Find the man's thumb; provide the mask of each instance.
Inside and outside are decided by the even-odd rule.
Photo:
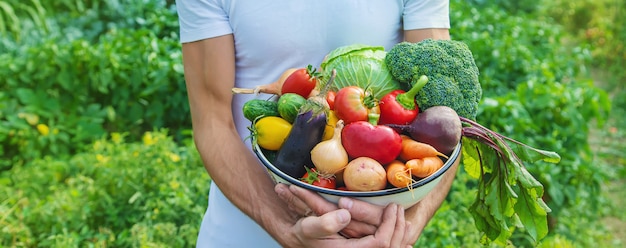
[[[351,216],[348,210],[343,209],[339,209],[327,213],[318,217],[314,216],[304,218],[301,223],[302,229],[306,236],[311,237],[324,237],[335,234],[345,228],[350,222]]]

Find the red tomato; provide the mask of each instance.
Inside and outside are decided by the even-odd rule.
[[[307,172],[305,173],[301,179],[301,181],[311,184],[315,186],[331,189],[336,189],[336,180],[334,176],[332,175],[328,176],[322,175],[317,172],[316,172],[315,168],[312,169],[306,168]]]
[[[371,113],[379,113],[376,100],[373,96],[368,94],[361,88],[357,86],[348,86],[340,89],[336,94],[334,104],[334,109],[336,116],[347,124],[358,121],[368,121]]]
[[[332,189],[336,189],[336,182],[334,179],[328,178],[324,178],[320,177],[320,178],[312,183],[312,185],[325,188]]]
[[[342,144],[344,147],[350,158],[364,157],[368,157],[373,159],[384,165],[389,163],[396,159],[399,154],[400,154],[402,146],[402,138],[398,133],[388,126],[376,125],[377,126],[365,121],[358,121],[347,125],[342,129],[341,138]]]
[[[313,65],[309,65],[305,68],[300,68],[296,70],[287,77],[284,82],[281,89],[281,94],[290,93],[295,93],[307,99],[312,90],[316,87],[317,81],[320,72],[316,72],[316,69],[311,66]]]
[[[334,107],[336,95],[337,93],[333,91],[328,91],[326,94],[326,100],[329,106],[330,111],[331,110],[334,110]]]

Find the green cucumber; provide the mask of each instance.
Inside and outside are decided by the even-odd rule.
[[[275,116],[279,117],[280,115],[278,111],[278,103],[275,101],[257,99],[253,99],[244,103],[243,108],[242,107],[244,117],[252,122],[260,116]]]
[[[299,111],[301,106],[306,102],[305,98],[297,94],[293,93],[286,93],[281,95],[278,101],[278,111],[281,117],[286,120],[290,123],[293,123]]]

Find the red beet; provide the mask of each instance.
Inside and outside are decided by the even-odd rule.
[[[408,133],[413,139],[420,142],[429,144],[442,153],[449,155],[459,143],[462,135],[462,125],[459,116],[453,109],[446,106],[435,106],[427,109],[419,114],[410,124],[404,125],[387,125],[393,128],[398,128],[403,131]]]

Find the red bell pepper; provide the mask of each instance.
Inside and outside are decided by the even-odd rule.
[[[405,125],[413,121],[417,116],[419,112],[419,108],[415,101],[415,96],[424,86],[428,82],[428,78],[425,75],[420,77],[420,78],[408,92],[401,90],[395,90],[382,97],[379,103],[380,111],[380,118],[378,123],[382,125],[385,124],[392,124]]]

